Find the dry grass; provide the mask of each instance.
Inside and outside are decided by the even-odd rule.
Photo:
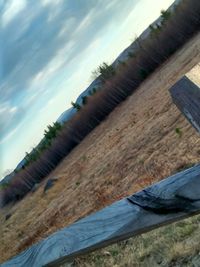
[[[200,161],[199,136],[178,110],[172,102],[169,95],[168,90],[180,77],[200,62],[200,34],[186,45],[143,83],[137,91],[123,103],[114,110],[103,123],[99,126],[77,147],[62,162],[49,177],[58,177],[59,179],[54,186],[44,196],[43,191],[44,180],[37,192],[28,194],[25,198],[13,206],[2,208],[0,218],[0,225],[1,246],[0,261],[4,261],[42,238],[82,217],[107,205],[118,199],[137,191],[144,187],[169,175],[184,166]],[[189,74],[191,78],[198,81],[199,66]],[[178,126],[182,130],[182,137],[178,136],[175,130]],[[13,215],[5,222],[5,215],[9,211]],[[126,264],[122,266],[131,266]]]
[[[78,258],[74,261],[72,266],[77,267],[108,267],[112,266],[119,267],[156,267],[160,266],[165,267],[199,267],[200,259],[200,246],[199,242],[200,238],[200,217],[199,215],[192,218],[167,226],[161,228],[134,238],[127,240],[92,253],[86,256]],[[67,264],[62,266],[63,267],[69,266]]]

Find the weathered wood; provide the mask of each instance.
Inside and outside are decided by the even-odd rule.
[[[170,91],[173,101],[179,109],[188,120],[195,128],[199,133],[200,131],[200,88],[195,84],[188,78],[185,76],[180,80],[175,84],[175,85],[171,87]]]
[[[190,216],[195,214],[200,213],[200,164],[174,175],[135,194],[127,198],[121,200],[75,223],[70,226],[59,231],[40,242],[34,245],[22,253],[1,265],[2,267],[15,266],[32,266],[36,267],[41,266],[56,266],[69,260],[78,255],[106,246],[110,244],[148,231],[158,227]]]

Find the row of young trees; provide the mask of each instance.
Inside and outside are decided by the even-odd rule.
[[[31,153],[26,152],[25,155],[25,162],[22,168],[24,169],[26,167],[32,162],[37,160],[40,156],[43,151],[49,148],[50,147],[53,140],[57,135],[62,128],[62,125],[58,122],[54,122],[53,125],[48,125],[44,132],[44,138],[43,138],[38,146],[32,149]],[[103,62],[94,72],[93,70],[92,76],[100,79],[103,85],[107,79],[108,80],[115,75],[115,69],[111,66],[113,65],[108,65],[107,63]],[[88,99],[94,95],[98,91],[95,87],[93,88],[87,92],[87,95],[82,96],[82,102],[83,103],[79,104],[76,102],[71,102],[72,107],[76,109],[78,111],[88,103]]]
[[[31,162],[35,161],[39,158],[41,154],[44,150],[48,149],[52,142],[55,137],[56,139],[56,137],[61,129],[62,129],[62,125],[60,123],[56,122],[54,122],[53,125],[48,125],[46,130],[44,132],[44,137],[41,141],[37,147],[33,148],[33,149],[30,153],[26,152],[25,155],[25,162],[23,168],[28,166]]]
[[[8,187],[0,191],[1,202],[3,205],[11,201],[20,199],[31,189],[34,184],[39,182],[53,170],[61,160],[93,130],[115,107],[129,96],[151,73],[163,63],[176,51],[180,48],[192,37],[200,30],[200,0],[182,0],[173,13],[162,13],[163,18],[161,22],[161,28],[144,40],[139,40],[140,44],[136,53],[128,59],[125,65],[119,67],[108,79],[104,80],[102,88],[91,97],[84,99],[84,103],[81,107],[81,111],[76,113],[71,120],[67,122],[51,141],[51,145],[41,153],[39,158],[31,163],[18,173],[14,177]]]
[[[113,77],[115,75],[116,71],[112,65],[108,65],[107,63],[103,62],[97,69],[92,72],[92,77],[93,79],[97,79],[98,78],[101,82],[102,85],[107,81]],[[88,98],[94,95],[97,91],[97,90],[94,86],[94,88],[88,91],[87,94],[87,95],[82,96],[82,103],[80,104],[76,102],[71,102],[71,104],[77,111],[81,110],[81,107],[85,106],[88,102]]]
[[[82,96],[82,103],[80,104],[76,102],[71,102],[72,107],[76,109],[77,111],[81,110],[81,108],[85,106],[88,102],[88,98],[94,95],[97,91],[96,87],[95,89],[94,87],[93,89],[88,91],[87,95]]]

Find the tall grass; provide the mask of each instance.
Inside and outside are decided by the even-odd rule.
[[[17,173],[8,186],[4,187],[0,189],[0,207],[12,201],[20,200],[32,188],[34,184],[39,182],[50,173],[65,156],[69,154],[71,150],[81,142],[97,125],[101,123],[112,110],[120,103],[133,93],[136,88],[153,72],[159,67],[175,52],[179,49],[200,30],[200,0],[184,0],[174,9],[173,14],[167,17],[155,31],[151,26],[152,33],[144,40],[138,39],[138,49],[134,56],[130,57],[125,64],[119,66],[115,75],[110,79],[105,81],[103,88],[94,95],[87,99],[87,103],[71,120],[66,123],[53,141],[50,147],[41,153],[40,157]]]

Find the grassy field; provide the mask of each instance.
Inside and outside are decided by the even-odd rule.
[[[69,154],[46,180],[50,177],[57,177],[58,179],[54,186],[45,195],[43,192],[45,180],[35,193],[30,193],[23,199],[13,206],[7,206],[0,210],[0,234],[1,238],[0,257],[1,262],[16,254],[55,231],[111,203],[116,200],[140,190],[144,187],[193,164],[200,161],[200,139],[197,133],[180,113],[171,100],[168,90],[176,81],[200,62],[200,34],[188,43],[154,73],[124,102],[115,109],[104,122],[88,135],[81,144]],[[76,260],[76,266],[163,266],[173,266],[174,258],[178,262],[183,259],[188,258],[188,254],[197,252],[199,236],[198,232],[199,222],[199,217],[193,217],[187,221],[166,227],[138,237]],[[200,83],[200,68],[198,65],[187,75],[194,81]],[[12,215],[7,221],[5,217],[9,211]],[[178,127],[181,134],[176,133]]]
[[[92,267],[97,266],[108,267],[112,266],[119,267],[156,267],[160,266],[165,267],[200,267],[200,216],[198,215],[186,220],[172,224],[134,238],[124,241],[101,250],[92,253],[86,256],[78,258],[73,262],[72,266]],[[62,266],[63,267],[67,267],[67,264]]]

